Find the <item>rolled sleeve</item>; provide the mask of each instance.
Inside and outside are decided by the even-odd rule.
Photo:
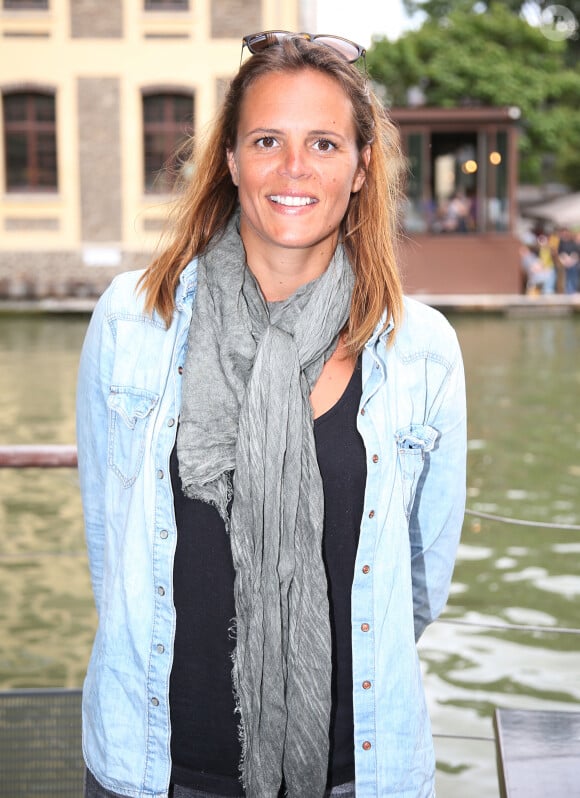
[[[425,463],[417,488],[409,520],[411,551],[415,637],[417,641],[428,624],[437,618],[447,601],[464,516],[466,491],[466,406],[464,370],[459,346],[455,338],[456,355],[430,411],[428,423],[437,433],[435,444],[425,456]]]

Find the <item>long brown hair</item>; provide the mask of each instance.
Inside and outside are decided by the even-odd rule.
[[[140,282],[146,296],[146,308],[150,313],[155,309],[169,326],[175,307],[175,293],[180,274],[192,258],[202,254],[213,237],[222,232],[237,206],[238,192],[231,179],[225,151],[235,148],[241,104],[249,86],[261,76],[277,72],[295,72],[305,69],[315,69],[335,79],[351,101],[359,153],[369,144],[371,153],[364,184],[359,192],[352,194],[340,233],[356,277],[347,332],[347,344],[353,353],[360,352],[386,310],[396,326],[402,315],[402,290],[396,261],[402,176],[404,169],[397,130],[372,92],[364,75],[326,45],[312,43],[298,37],[288,39],[253,56],[243,63],[231,84],[212,127],[196,145],[191,163],[193,175],[176,202],[171,216],[172,230],[169,244],[147,269]]]

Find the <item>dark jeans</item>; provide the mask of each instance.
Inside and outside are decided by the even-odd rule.
[[[84,794],[84,798],[126,798],[126,797],[114,792],[107,790],[99,784],[91,772],[87,768],[85,771]]]
[[[572,294],[577,292],[579,287],[578,285],[579,277],[579,265],[575,265],[565,269],[565,285],[564,289],[566,294]]]
[[[124,798],[124,796],[112,791],[107,790],[100,785],[89,770],[86,768],[85,777],[85,781],[84,798]],[[170,790],[169,794],[170,798],[222,798],[212,793],[208,793],[189,788],[174,785]],[[327,792],[326,798],[355,798],[355,782],[351,782],[334,787],[331,791]]]
[[[127,798],[115,792],[106,789],[100,785],[90,771],[86,768],[84,798]],[[169,798],[221,798],[223,797],[210,793],[203,792],[182,787],[178,785],[171,785],[169,792]]]

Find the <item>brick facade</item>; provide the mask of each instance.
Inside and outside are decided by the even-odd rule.
[[[211,4],[211,38],[241,38],[244,34],[259,31],[263,28],[262,19],[262,7],[261,0],[214,0]]]
[[[0,14],[0,92],[48,92],[55,96],[58,190],[6,192],[5,165],[0,161],[0,299],[98,296],[117,272],[146,267],[157,250],[170,203],[167,195],[147,191],[143,183],[145,152],[142,96],[148,91],[191,92],[195,98],[195,134],[206,128],[239,65],[241,35],[266,27],[298,29],[300,0],[191,0],[188,10],[147,10],[144,0],[74,0],[51,2],[46,13],[19,10],[17,14]]]
[[[70,26],[72,38],[123,38],[123,0],[69,0],[70,6]]]
[[[89,242],[111,242],[120,241],[122,237],[121,221],[122,217],[120,133],[120,87],[118,78],[79,78],[77,85],[78,89],[81,202],[81,220],[82,240]]]
[[[95,297],[100,295],[117,273],[128,270],[146,267],[150,260],[150,253],[122,253],[118,266],[88,266],[83,261],[82,252],[76,251],[48,252],[44,251],[30,252],[0,252],[0,298],[16,299],[80,297]]]

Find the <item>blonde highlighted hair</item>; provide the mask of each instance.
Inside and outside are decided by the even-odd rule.
[[[350,99],[359,152],[370,145],[370,157],[362,190],[352,195],[342,225],[341,234],[355,277],[346,341],[352,353],[360,352],[385,313],[397,326],[402,314],[402,289],[396,260],[404,160],[401,153],[398,132],[369,87],[367,78],[353,65],[349,64],[329,47],[299,38],[289,38],[281,44],[268,48],[245,61],[231,84],[211,129],[196,145],[191,164],[193,174],[174,205],[169,243],[141,277],[141,287],[145,294],[146,309],[150,312],[157,311],[169,327],[175,307],[175,294],[181,272],[194,257],[203,254],[212,238],[223,231],[238,204],[238,191],[231,179],[225,153],[235,148],[241,104],[249,86],[261,76],[278,72],[297,72],[304,69],[317,70],[335,79]]]

